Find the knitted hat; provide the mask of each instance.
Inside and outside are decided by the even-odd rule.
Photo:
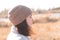
[[[13,9],[9,11],[8,15],[9,19],[13,25],[16,25],[22,22],[30,15],[31,15],[32,12],[31,11],[28,7],[20,5],[17,6],[13,8]]]

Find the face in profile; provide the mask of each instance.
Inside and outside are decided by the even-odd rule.
[[[29,36],[30,34],[31,29],[30,29],[32,24],[33,24],[32,16],[31,15],[29,16],[21,23],[17,25],[16,25],[18,32],[18,33],[22,34],[26,36]]]
[[[26,21],[29,27],[30,26],[34,23],[33,22],[32,15],[28,16],[26,19]]]

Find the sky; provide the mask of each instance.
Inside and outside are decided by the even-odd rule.
[[[46,10],[50,8],[53,8],[60,7],[60,0],[0,0],[0,11],[6,9],[4,8],[8,9],[12,8],[17,5],[23,5],[28,7],[31,8],[38,9],[36,8],[42,9],[46,9]]]

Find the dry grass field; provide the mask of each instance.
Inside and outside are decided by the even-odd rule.
[[[60,21],[53,23],[52,22],[48,23],[37,23],[33,24],[32,29],[35,34],[33,35],[32,36],[31,40],[60,40]],[[10,27],[1,27],[0,30],[0,40],[6,40],[6,38],[10,30]]]
[[[10,27],[1,27],[0,30],[0,40],[6,40],[6,38],[10,30]]]
[[[60,40],[60,21],[53,23],[52,22],[48,23],[35,23],[32,28],[33,28],[33,30],[35,33],[33,37],[31,37],[35,40]]]
[[[38,20],[36,21],[36,20],[34,20],[34,24],[32,25],[32,30],[35,33],[31,36],[31,40],[60,40],[60,20],[54,22],[47,22],[46,19],[44,18],[42,20],[40,20],[40,22]],[[8,33],[10,32],[10,27],[0,27],[0,40],[6,40],[6,37],[7,37]],[[42,23],[41,21],[43,21]],[[36,22],[35,22],[36,21]],[[38,22],[37,21],[38,21]]]

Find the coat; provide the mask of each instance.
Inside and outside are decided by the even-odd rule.
[[[18,33],[16,30],[17,29],[13,26],[12,25],[11,30],[7,37],[7,40],[29,40],[29,38],[28,37]]]

